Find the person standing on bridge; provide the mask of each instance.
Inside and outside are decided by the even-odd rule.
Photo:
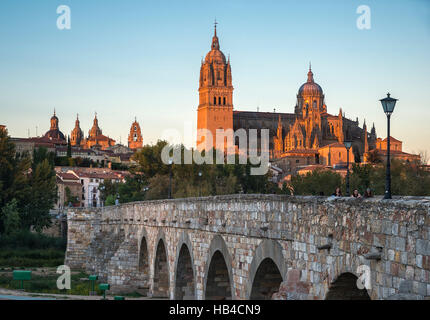
[[[338,197],[342,197],[342,194],[340,186],[339,188],[338,186],[332,196]]]

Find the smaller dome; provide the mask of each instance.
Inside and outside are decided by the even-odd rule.
[[[60,130],[56,129],[52,130],[48,130],[50,131],[46,132],[44,136],[47,138],[54,140],[66,140],[64,135]]]
[[[298,94],[302,96],[304,95],[309,96],[307,95],[316,96],[323,95],[323,91],[321,87],[316,83],[314,82],[313,75],[311,69],[309,69],[307,82],[302,85],[299,89],[299,90]]]

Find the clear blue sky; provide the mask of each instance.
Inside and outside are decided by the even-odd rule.
[[[309,61],[311,61],[315,80],[323,87],[329,112],[337,114],[340,106],[352,120],[358,117],[361,125],[364,117],[370,125],[375,122],[378,136],[386,136],[386,119],[379,101],[389,90],[399,101],[392,119],[392,135],[403,141],[405,151],[430,150],[430,54],[430,2],[425,0],[353,1],[339,0],[275,1],[231,0],[221,1],[187,0],[173,1],[45,0],[41,1],[1,0],[0,5],[0,124],[6,124],[12,136],[26,137],[29,128],[31,136],[35,135],[37,125],[39,135],[48,130],[50,117],[55,106],[63,133],[68,134],[73,129],[76,112],[80,114],[81,127],[87,135],[96,110],[104,134],[124,143],[135,115],[143,128],[144,143],[156,142],[165,128],[182,129],[184,121],[196,122],[200,60],[210,49],[214,17],[219,22],[218,33],[222,52],[231,56],[234,90],[234,106],[236,110],[251,110],[293,112],[298,88],[305,81]],[[71,7],[71,30],[58,31],[56,7],[63,4]],[[371,8],[371,30],[360,30],[356,27],[357,7],[364,4]]]

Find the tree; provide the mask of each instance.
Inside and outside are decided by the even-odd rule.
[[[289,187],[292,191],[294,195],[330,195],[334,192],[337,187],[341,187],[343,181],[341,176],[337,173],[331,171],[331,170],[318,169],[311,172],[306,173],[306,175],[301,175],[293,176],[289,184]]]
[[[163,148],[167,145],[167,142],[165,141],[158,140],[155,145],[145,145],[141,150],[137,152],[133,155],[133,159],[138,163],[138,169],[145,177],[149,178],[153,177],[157,174],[167,174],[169,171],[169,165],[162,162],[161,157],[161,152]]]
[[[20,230],[21,225],[20,216],[18,210],[17,201],[16,199],[12,199],[11,201],[6,204],[7,205],[3,207],[1,211],[1,218],[3,222],[4,226],[4,230],[5,234],[10,235],[16,233]]]
[[[15,153],[15,144],[11,142],[6,130],[0,130],[0,208],[7,207],[7,211],[8,215],[1,215],[0,220],[0,233],[5,231],[6,226],[9,229],[19,223],[21,228],[29,230],[33,226],[37,231],[41,231],[43,227],[49,226],[51,222],[49,214],[49,210],[53,207],[57,197],[57,190],[55,176],[55,172],[53,167],[54,159],[54,154],[45,148],[38,148],[34,150],[32,162],[29,156],[17,157]],[[18,212],[19,221],[17,215],[13,212]]]
[[[24,207],[22,218],[22,222],[23,228],[28,229],[32,227],[39,232],[45,227],[49,227],[51,224],[51,219],[49,214],[49,210],[52,209],[54,204],[57,199],[57,190],[55,173],[47,158],[37,165],[35,170],[31,176],[29,182],[31,189],[31,194],[28,198]]]
[[[72,149],[71,145],[70,136],[68,136],[67,145],[67,157],[70,158],[72,157]]]

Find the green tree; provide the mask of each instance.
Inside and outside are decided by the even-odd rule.
[[[1,211],[1,218],[3,222],[4,226],[4,230],[5,234],[10,235],[19,232],[21,225],[20,217],[18,209],[18,204],[16,199],[12,199],[11,201],[6,204],[7,205],[3,207]]]
[[[70,136],[68,136],[67,143],[67,157],[70,158],[72,157],[72,149],[71,145]]]
[[[31,225],[36,231],[40,232],[45,227],[49,227],[51,224],[51,219],[49,214],[49,210],[52,209],[54,204],[57,199],[57,190],[55,173],[47,158],[37,165],[35,170],[31,176],[29,183],[31,188],[31,193],[26,202],[23,213],[22,218],[23,227],[26,229],[30,229]]]
[[[322,194],[327,196],[332,194],[335,191],[336,187],[341,187],[343,181],[341,176],[337,173],[327,170],[318,169],[303,175],[292,176],[289,187],[292,191],[294,195],[318,195]]]

